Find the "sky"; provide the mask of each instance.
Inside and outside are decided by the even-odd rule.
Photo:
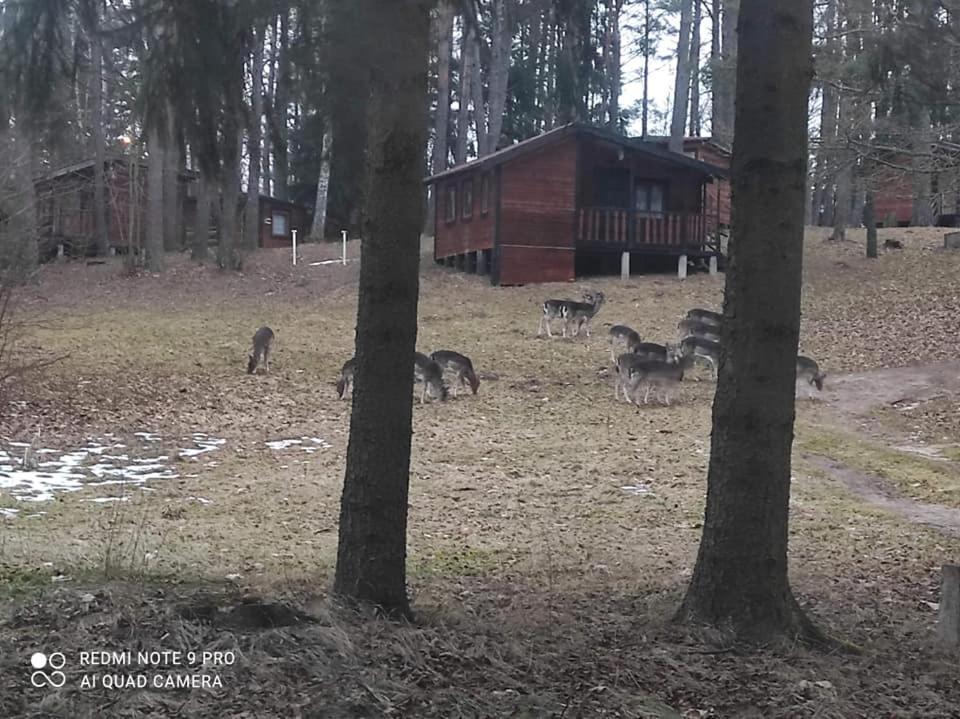
[[[672,107],[673,88],[675,79],[677,38],[679,17],[663,16],[667,27],[650,60],[649,92],[651,107],[664,113]],[[643,95],[643,54],[638,50],[642,38],[643,10],[637,2],[629,7],[625,12],[622,34],[622,85],[621,106],[627,107],[641,100]],[[701,66],[707,58],[711,33],[711,19],[705,16],[701,26]],[[660,122],[651,111],[649,133],[654,134],[669,134],[669,121]],[[640,135],[641,123],[638,117],[627,129],[629,135]],[[709,129],[709,112],[702,113],[705,134]],[[701,87],[701,101],[709,97]]]

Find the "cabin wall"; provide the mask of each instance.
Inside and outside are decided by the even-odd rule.
[[[731,221],[731,192],[729,179],[723,178],[714,178],[713,182],[707,185],[706,194],[707,217],[713,218],[717,217],[717,207],[719,203],[719,221],[721,225],[729,226]],[[685,148],[685,153],[696,159],[729,170],[730,166],[730,156],[713,145],[701,142],[687,144]]]
[[[570,281],[575,280],[575,218],[577,178],[577,142],[571,138],[504,164],[501,169],[500,206],[500,232],[497,245],[499,284],[510,285],[537,282]]]
[[[308,222],[308,214],[305,208],[301,206],[288,204],[261,197],[259,202],[260,246],[266,248],[292,247],[292,231],[296,229],[298,244],[307,240],[306,234],[309,229]],[[287,216],[287,226],[286,233],[280,236],[273,234],[273,213],[281,213]]]
[[[436,213],[434,249],[435,258],[439,259],[492,248],[494,243],[495,224],[493,174],[492,170],[485,173],[478,168],[473,170],[453,175],[433,186],[436,192],[435,203]],[[447,212],[448,194],[451,188],[455,189],[456,194],[454,219],[448,219]],[[481,193],[485,174],[487,179],[489,193],[485,212],[482,208]],[[470,188],[470,206],[469,217],[464,218],[464,208],[465,186]]]

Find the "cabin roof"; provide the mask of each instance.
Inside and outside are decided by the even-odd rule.
[[[485,156],[428,177],[424,182],[429,184],[453,175],[478,169],[488,169],[507,162],[535,150],[552,145],[570,137],[590,137],[664,161],[710,177],[725,177],[729,173],[725,169],[670,151],[658,143],[624,136],[605,128],[597,127],[583,123],[570,123],[504,148]]]
[[[46,173],[40,174],[34,178],[34,182],[39,182],[52,180],[73,174],[81,173],[94,167],[96,159],[89,159],[83,161],[60,167]],[[131,160],[128,156],[113,154],[108,154],[104,161],[109,164],[122,163],[127,163]],[[190,180],[196,179],[198,175],[195,171],[181,169],[179,172],[180,177]],[[146,167],[146,162],[140,159],[139,164],[142,167]]]

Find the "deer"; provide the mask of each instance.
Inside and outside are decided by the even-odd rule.
[[[696,336],[711,340],[716,342],[720,342],[720,330],[718,326],[701,320],[687,318],[678,322],[678,328],[680,331],[680,340],[690,336]]]
[[[567,325],[571,322],[576,323],[576,330],[573,336],[579,336],[580,330],[585,328],[587,337],[590,337],[590,322],[599,311],[605,301],[605,297],[602,292],[598,291],[594,293],[585,294],[585,302],[568,302],[561,309],[561,316]]]
[[[262,362],[269,373],[269,355],[272,343],[274,339],[274,333],[268,326],[261,326],[254,335],[252,342],[253,346],[252,351],[248,358],[247,373],[252,374],[256,371],[258,364]]]
[[[713,378],[717,379],[720,358],[721,346],[719,342],[703,337],[692,335],[683,339],[675,353],[681,356],[689,355],[695,359],[699,358],[707,361],[710,365]]]
[[[477,394],[480,383],[470,359],[464,355],[450,350],[439,350],[431,353],[430,358],[440,366],[443,371],[451,371],[455,373],[458,381],[453,387],[453,393],[456,398],[458,386],[469,384],[473,394]]]
[[[821,372],[817,362],[808,357],[801,355],[797,357],[797,365],[796,372],[798,381],[805,380],[809,385],[816,386],[818,391],[822,391],[824,379],[827,377],[826,373]]]
[[[686,314],[686,319],[698,320],[704,323],[714,325],[718,327],[722,324],[722,314],[710,310],[698,308],[694,308],[689,310]]]
[[[445,401],[448,395],[446,387],[443,383],[443,371],[439,363],[422,353],[415,351],[414,362],[414,381],[424,383],[420,398],[420,404],[424,403],[427,392],[430,391],[431,396],[438,395],[441,401]]]
[[[641,338],[638,332],[625,325],[613,325],[608,332],[611,345],[611,360],[616,362],[616,350],[621,344],[627,352],[632,352],[634,347],[641,343]]]
[[[338,395],[341,400],[346,398],[348,392],[352,392],[354,381],[356,366],[356,358],[351,358],[343,364],[336,387]]]
[[[670,361],[672,356],[672,347],[668,345],[662,345],[657,343],[647,342],[642,342],[632,347],[632,352],[643,359],[666,361]]]
[[[646,385],[646,390],[643,400],[644,405],[648,401],[650,392],[655,387],[662,388],[665,405],[670,406],[670,390],[675,387],[683,380],[685,371],[693,365],[694,359],[692,355],[680,356],[679,361],[673,362],[654,360],[643,360],[632,367],[624,394],[639,406],[637,399],[640,387]]]

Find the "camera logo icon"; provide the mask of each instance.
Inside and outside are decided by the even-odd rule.
[[[47,687],[62,688],[66,682],[66,675],[60,670],[66,665],[65,654],[58,652],[51,653],[49,656],[41,652],[36,652],[31,657],[30,663],[34,670],[31,675],[31,682],[34,687],[39,688]],[[47,667],[52,671],[46,672]]]

